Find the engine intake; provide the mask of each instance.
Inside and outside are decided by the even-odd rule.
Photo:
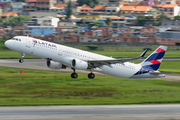
[[[88,63],[84,61],[77,59],[73,59],[72,62],[72,64],[71,64],[73,68],[82,70],[86,70],[88,67]]]
[[[46,64],[48,68],[53,69],[60,69],[65,68],[65,66],[58,62],[50,61],[52,60],[47,60]]]

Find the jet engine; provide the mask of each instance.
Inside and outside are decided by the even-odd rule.
[[[63,66],[61,63],[52,61],[51,60],[47,60],[46,64],[48,68],[53,69],[61,69]]]
[[[88,67],[88,63],[84,61],[77,59],[73,59],[72,62],[72,64],[71,64],[73,68],[82,70],[86,70]]]

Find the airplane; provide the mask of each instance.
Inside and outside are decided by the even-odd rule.
[[[65,69],[69,67],[74,71],[71,75],[72,78],[77,78],[78,74],[76,73],[76,69],[83,70],[89,70],[88,78],[91,79],[95,78],[95,73],[94,75],[93,71],[117,77],[126,78],[156,78],[165,77],[165,75],[158,71],[159,68],[165,54],[167,47],[162,45],[161,45],[153,52],[146,59],[140,63],[136,64],[130,62],[144,57],[147,51],[146,49],[139,57],[129,58],[114,58],[101,55],[82,50],[50,42],[26,36],[16,36],[11,39],[5,41],[5,45],[10,49],[15,51],[21,53],[21,58],[19,59],[19,63],[23,63],[25,54],[41,58],[46,59],[46,64],[48,68],[53,69]]]

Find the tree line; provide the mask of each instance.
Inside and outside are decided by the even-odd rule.
[[[174,17],[173,19],[170,18],[163,14],[160,15],[155,18],[152,17],[154,16],[149,16],[139,15],[137,18],[137,26],[143,26],[148,22],[154,23],[152,24],[155,26],[160,26],[163,19],[164,20],[174,20],[175,21],[180,20],[180,16],[179,15]]]
[[[0,22],[2,27],[12,26],[11,27],[17,26],[21,26],[23,22],[28,21],[30,21],[32,19],[28,16],[14,16],[16,17],[11,17],[8,19],[4,19],[0,18]]]
[[[98,6],[100,2],[98,1],[100,0],[77,0],[78,5],[81,6],[85,4],[91,7],[92,8],[96,6],[97,4]]]

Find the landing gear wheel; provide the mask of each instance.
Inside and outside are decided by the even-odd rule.
[[[93,73],[89,73],[88,76],[89,79],[94,79],[95,78],[95,74]]]
[[[75,72],[75,68],[70,68],[74,71],[71,75],[71,78],[77,78],[78,76],[79,75]]]
[[[23,63],[25,61],[23,59],[19,59],[19,63]]]
[[[24,53],[21,53],[22,56],[21,57],[19,60],[19,63],[23,63],[25,61],[23,59],[25,55]]]
[[[71,78],[77,78],[78,76],[78,74],[76,73],[72,73],[71,76]]]

